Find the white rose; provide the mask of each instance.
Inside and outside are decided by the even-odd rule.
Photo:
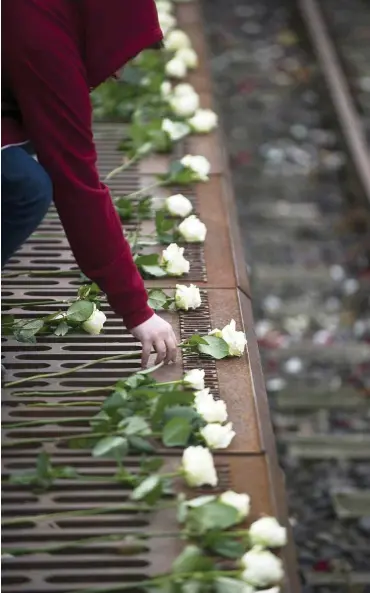
[[[175,302],[177,309],[187,310],[192,309],[198,309],[201,305],[201,297],[199,288],[192,284],[188,286],[184,285],[176,285]]]
[[[191,47],[191,42],[189,36],[183,31],[179,29],[175,29],[168,33],[165,40],[165,46],[168,50],[172,51],[176,51],[185,48]]]
[[[161,264],[164,270],[170,275],[179,276],[189,272],[190,266],[190,262],[183,257],[184,248],[180,248],[176,243],[171,243],[162,253]]]
[[[180,79],[185,77],[187,73],[187,69],[185,64],[183,61],[176,58],[174,58],[167,62],[167,63],[165,67],[165,71],[168,76],[172,78],[178,78]]]
[[[170,139],[174,141],[179,140],[187,135],[190,131],[188,125],[181,122],[174,122],[167,118],[162,121],[162,130],[167,133]]]
[[[193,94],[197,94],[193,86],[188,83],[180,83],[174,87],[173,92],[174,96],[178,97],[183,96],[185,96]]]
[[[170,106],[174,114],[183,117],[189,117],[195,113],[199,106],[199,95],[196,93],[189,93],[184,95],[174,96],[169,100]]]
[[[167,0],[156,0],[156,6],[158,13],[172,13],[173,11],[173,7],[172,2],[171,2]]]
[[[248,494],[239,494],[233,491],[225,491],[219,498],[220,502],[227,505],[234,507],[238,511],[240,519],[243,519],[248,516],[250,509],[250,498]]]
[[[204,485],[216,486],[218,482],[217,474],[216,472],[212,455],[209,450],[201,446],[190,446],[184,450],[182,458],[182,467],[187,484],[192,487],[196,487]]]
[[[176,216],[183,218],[187,217],[191,212],[193,208],[191,201],[182,194],[176,194],[166,198],[165,203],[165,208],[171,215]]]
[[[185,64],[189,69],[193,69],[197,67],[198,65],[198,58],[197,54],[193,49],[189,47],[186,47],[181,49],[176,52],[175,57],[183,61]]]
[[[208,175],[210,171],[210,164],[208,160],[204,157],[200,155],[192,156],[194,155],[185,155],[181,160],[182,165],[190,170],[197,176],[199,180],[204,181],[208,181]]]
[[[225,425],[222,425],[218,423],[212,423],[207,425],[199,431],[204,439],[207,445],[211,449],[224,449],[228,447],[233,439],[236,433],[232,429],[232,422]]]
[[[204,383],[205,373],[204,369],[193,369],[185,374],[183,381],[188,386],[192,389],[197,390],[204,390]]]
[[[207,133],[214,129],[217,125],[218,120],[217,115],[215,112],[209,109],[198,109],[195,113],[192,118],[188,120],[189,124],[194,131],[200,133]]]
[[[221,400],[214,400],[214,399],[209,389],[203,389],[195,394],[194,406],[199,415],[208,423],[221,423],[226,422],[228,416],[227,412],[227,408],[225,402]]]
[[[168,33],[177,23],[176,18],[168,12],[160,11],[158,11],[158,17],[159,23],[164,35],[168,34]]]
[[[243,569],[242,578],[248,583],[256,587],[265,587],[279,583],[284,577],[283,565],[281,560],[269,551],[257,549],[249,550],[242,558],[241,561]]]
[[[287,532],[286,528],[280,525],[275,517],[263,517],[251,524],[249,532],[251,542],[253,546],[257,545],[270,548],[286,546],[287,540]]]
[[[178,230],[182,237],[188,242],[204,242],[206,237],[207,230],[206,225],[199,220],[195,215],[191,215],[182,221],[178,227]]]
[[[240,331],[236,331],[236,324],[235,320],[230,320],[232,321],[221,330],[217,329],[211,331],[209,335],[213,335],[221,338],[228,344],[230,356],[242,356],[247,342],[244,332]]]
[[[169,97],[172,91],[172,86],[170,82],[166,80],[161,83],[160,90],[161,95],[165,98]]]
[[[88,333],[94,335],[98,335],[101,331],[106,320],[106,317],[104,313],[96,308],[94,304],[94,310],[91,316],[82,324],[82,328]]]

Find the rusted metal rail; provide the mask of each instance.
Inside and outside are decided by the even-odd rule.
[[[194,137],[180,148],[185,153],[203,154],[211,161],[210,183],[197,186],[190,194],[195,210],[207,225],[208,231],[205,247],[197,245],[186,250],[191,270],[187,280],[198,283],[203,292],[202,308],[191,314],[165,313],[180,339],[221,326],[233,318],[246,332],[248,340],[247,354],[241,359],[234,359],[225,364],[211,360],[201,363],[206,371],[206,384],[214,394],[226,401],[237,436],[226,454],[216,455],[220,491],[229,488],[250,494],[253,502],[253,518],[263,513],[276,515],[288,527],[283,476],[278,464],[253,322],[249,287],[242,256],[229,177],[218,133],[205,137]],[[25,384],[24,392],[37,388],[41,393],[31,401],[46,405],[36,408],[29,407],[31,396],[16,396],[10,389],[3,395],[3,439],[26,442],[3,450],[3,476],[6,480],[11,473],[33,469],[37,454],[43,447],[57,464],[73,465],[82,473],[96,476],[96,482],[81,483],[71,479],[58,480],[47,494],[36,496],[26,488],[4,481],[3,486],[3,518],[24,517],[23,523],[3,528],[3,545],[7,547],[29,547],[63,543],[77,539],[135,531],[139,534],[148,529],[169,530],[172,521],[166,513],[156,514],[155,522],[123,511],[89,517],[47,520],[35,524],[27,520],[27,516],[115,504],[127,501],[130,494],[119,485],[101,479],[112,474],[113,463],[91,457],[88,451],[70,448],[61,441],[48,442],[44,439],[80,433],[86,422],[82,420],[80,426],[59,422],[65,415],[62,408],[51,405],[66,401],[65,390],[102,387],[97,394],[77,397],[73,414],[84,417],[95,411],[86,401],[103,401],[104,387],[140,369],[139,351],[136,359],[106,363],[77,373],[70,377]],[[167,570],[179,551],[179,544],[163,539],[159,546],[149,541],[131,556],[121,556],[119,544],[111,542],[81,546],[78,551],[66,548],[54,554],[37,553],[3,561],[3,592],[8,593],[65,593],[94,586],[111,587],[132,581],[134,590],[136,581]],[[59,371],[95,358],[139,348],[131,336],[123,330],[120,319],[107,310],[108,319],[104,336],[74,336],[54,339],[41,338],[36,345],[23,345],[6,339],[3,349],[9,381],[25,378],[37,372]],[[64,270],[67,276],[52,278],[47,276],[7,278],[3,282],[3,295],[9,301],[23,301],[48,298],[58,300],[76,295],[77,278],[71,274],[76,266],[56,215],[51,213],[40,227],[38,236],[31,239],[12,260],[8,271],[45,270]],[[188,78],[201,96],[202,106],[212,106],[212,95],[198,3],[192,2],[178,5],[178,19],[181,26],[189,35],[200,58],[200,68]],[[113,194],[124,194],[149,184],[151,176],[167,168],[167,158],[151,157],[112,181]],[[122,131],[120,124],[96,124],[96,139],[102,176],[119,164],[121,155],[115,150]],[[283,553],[287,577],[284,592],[300,593],[293,546],[291,542]],[[195,356],[183,356],[181,364],[156,371],[160,380],[178,379],[183,371],[200,366]],[[7,424],[48,417],[49,422],[41,427],[7,429]],[[57,304],[14,312],[31,318],[43,310],[47,313],[57,310]],[[147,287],[174,288],[175,280],[148,280]],[[61,391],[59,397],[50,397],[45,393],[52,389]],[[176,455],[166,454],[169,468],[176,460]],[[26,444],[29,438],[39,439],[34,444]],[[137,459],[131,458],[132,467],[137,466]]]
[[[344,139],[346,146],[362,191],[368,204],[370,204],[370,162],[369,149],[359,115],[337,51],[334,43],[330,36],[324,14],[317,0],[298,0],[298,5],[302,18],[307,29],[319,63],[322,69],[330,96]]]

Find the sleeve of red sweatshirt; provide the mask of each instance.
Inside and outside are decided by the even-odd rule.
[[[37,153],[40,162],[48,172],[53,182],[55,203],[74,255],[81,270],[105,292],[114,311],[122,316],[128,328],[132,328],[144,322],[152,316],[153,312],[147,303],[147,296],[142,279],[137,269],[107,188],[100,182],[96,164],[97,158],[92,132],[92,112],[88,86],[83,66],[77,49],[72,42],[60,44],[57,39],[50,46],[50,51],[44,51],[44,43],[15,51],[12,55],[9,69],[12,89],[22,113],[24,125]]]

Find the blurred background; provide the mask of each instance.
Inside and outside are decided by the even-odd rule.
[[[356,177],[322,71],[297,2],[268,0],[203,0],[204,20],[208,41],[214,88],[223,125],[225,147],[229,157],[247,265],[251,280],[256,326],[281,463],[285,471],[291,519],[306,593],[370,592],[370,323],[369,306],[370,202],[356,184]],[[338,53],[366,139],[370,139],[370,4],[361,0],[321,0],[320,6],[328,31]]]

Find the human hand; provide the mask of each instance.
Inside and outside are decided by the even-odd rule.
[[[163,361],[167,364],[171,361],[175,362],[177,351],[177,340],[171,325],[155,313],[151,318],[131,330],[132,335],[142,343],[142,366],[146,368],[153,346],[157,356],[155,365]]]

